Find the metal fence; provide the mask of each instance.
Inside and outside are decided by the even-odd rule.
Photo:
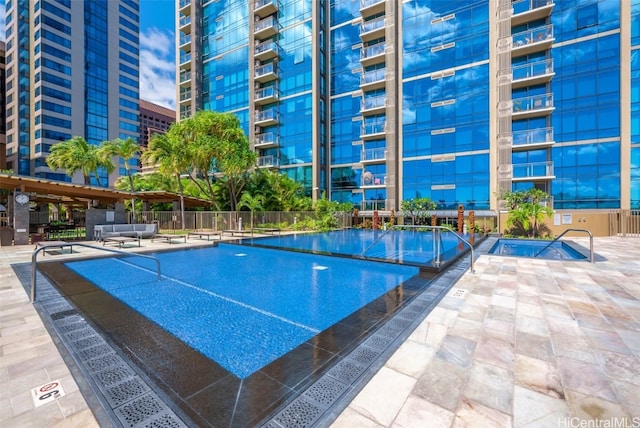
[[[612,236],[625,236],[640,237],[640,210],[616,210],[609,213],[609,228],[610,226],[609,235]]]
[[[214,212],[210,211],[184,211],[184,225],[180,211],[142,211],[144,212],[129,213],[129,223],[156,223],[159,230],[236,230],[241,227],[246,229],[251,227],[251,211],[239,211],[235,212],[223,211]],[[253,226],[271,225],[283,228],[295,228],[295,225],[310,219],[317,219],[316,213],[312,211],[280,212],[253,212]],[[346,228],[352,225],[352,213],[336,213],[336,217],[339,227]]]

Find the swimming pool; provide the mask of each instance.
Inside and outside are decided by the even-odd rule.
[[[156,254],[162,265],[162,280],[156,282],[156,273],[152,265],[144,266],[144,261],[114,258],[67,262],[69,268],[160,326],[237,376],[243,379],[419,273],[417,267],[387,264],[258,248],[221,244],[215,247]]]
[[[586,260],[588,257],[567,243],[562,241],[551,241],[523,239],[499,238],[489,251],[489,254],[508,256],[539,258],[555,260]]]
[[[275,236],[256,238],[242,243],[270,248],[282,248],[318,254],[336,255],[358,257],[375,260],[430,267],[434,265],[434,260],[438,247],[434,246],[434,233],[426,230],[382,230],[360,229],[345,229],[343,230],[320,233],[307,233]],[[468,250],[454,234],[442,231],[439,235],[439,249],[441,253],[441,261],[450,260]],[[473,240],[469,234],[464,238]]]
[[[310,391],[327,391],[315,389],[318,382],[331,390],[332,399],[325,397],[314,404],[319,416],[330,417],[335,400],[355,388],[390,347],[403,337],[406,328],[426,315],[444,295],[461,271],[457,269],[439,273],[422,271],[420,267],[306,253],[293,252],[224,242],[216,246],[164,251],[153,254],[162,260],[162,279],[158,282],[154,263],[134,256],[68,261],[50,261],[39,265],[39,269],[75,309],[58,309],[50,316],[63,327],[62,336],[75,337],[76,320],[83,320],[94,327],[114,348],[103,348],[97,340],[72,342],[66,346],[81,353],[73,358],[93,370],[104,370],[95,375],[113,382],[130,370],[116,366],[105,369],[104,361],[111,365],[114,350],[151,383],[146,387],[125,382],[99,387],[116,413],[136,396],[146,403],[144,392],[150,388],[167,397],[165,401],[190,426],[258,426],[269,418],[278,418],[305,400]],[[41,291],[42,307],[49,306]]]

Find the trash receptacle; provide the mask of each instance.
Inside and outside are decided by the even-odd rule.
[[[0,227],[0,246],[11,246],[13,243],[14,232],[13,228],[5,227]]]

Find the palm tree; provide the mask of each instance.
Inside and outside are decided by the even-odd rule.
[[[135,191],[134,182],[129,163],[129,160],[135,156],[139,151],[139,147],[133,138],[130,137],[126,139],[122,139],[118,138],[110,141],[103,142],[100,148],[100,152],[107,158],[114,156],[116,156],[123,159],[125,170],[129,181],[131,193]],[[132,212],[135,219],[135,198],[133,198],[131,202],[132,206]]]
[[[262,209],[265,202],[265,198],[263,195],[259,195],[253,196],[247,192],[242,195],[238,204],[238,208],[247,207],[251,211],[250,220],[251,230],[254,226],[254,212]]]
[[[52,146],[51,151],[46,160],[48,166],[53,170],[63,169],[70,178],[79,170],[82,171],[85,184],[90,184],[90,177],[93,172],[98,186],[102,187],[97,171],[99,167],[103,167],[109,172],[113,170],[113,163],[108,161],[104,158],[100,154],[97,146],[90,144],[82,137],[76,136],[66,141],[58,143]]]
[[[142,154],[142,158],[143,162],[153,165],[157,165],[159,173],[168,176],[175,176],[177,180],[179,189],[181,209],[181,223],[184,227],[185,222],[184,215],[184,190],[182,185],[181,176],[188,168],[189,164],[189,160],[186,154],[186,147],[174,123],[165,134],[155,134],[151,137],[148,148]]]

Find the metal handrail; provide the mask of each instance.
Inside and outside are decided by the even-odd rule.
[[[474,249],[471,244],[456,232],[447,227],[441,226],[413,225],[394,225],[388,229],[363,251],[361,255],[364,257],[367,251],[390,232],[394,230],[411,229],[435,229],[438,233],[437,238],[434,234],[434,246],[436,245],[436,241],[439,236],[441,229],[453,233],[460,241],[469,246],[471,253],[470,269],[471,273],[475,273],[474,266]],[[436,266],[439,266],[441,262],[440,258],[441,254],[439,249],[433,253],[436,253]]]
[[[535,254],[534,257],[536,257],[549,247],[555,242],[557,241],[568,232],[572,231],[581,232],[585,232],[589,235],[590,241],[590,263],[594,263],[593,239],[593,235],[589,230],[585,229],[579,229],[571,228],[567,229],[547,245]]]
[[[68,243],[60,247],[67,246],[71,247],[74,246],[78,246],[111,252],[130,256],[132,255],[149,259],[155,260],[157,265],[157,279],[160,280],[161,278],[160,262],[158,258],[151,256],[136,253],[132,253],[109,248],[100,247],[81,243]],[[49,249],[46,245],[33,251],[32,258],[31,289],[30,295],[31,303],[35,302],[36,294],[36,283],[37,261],[37,255],[42,251]]]

